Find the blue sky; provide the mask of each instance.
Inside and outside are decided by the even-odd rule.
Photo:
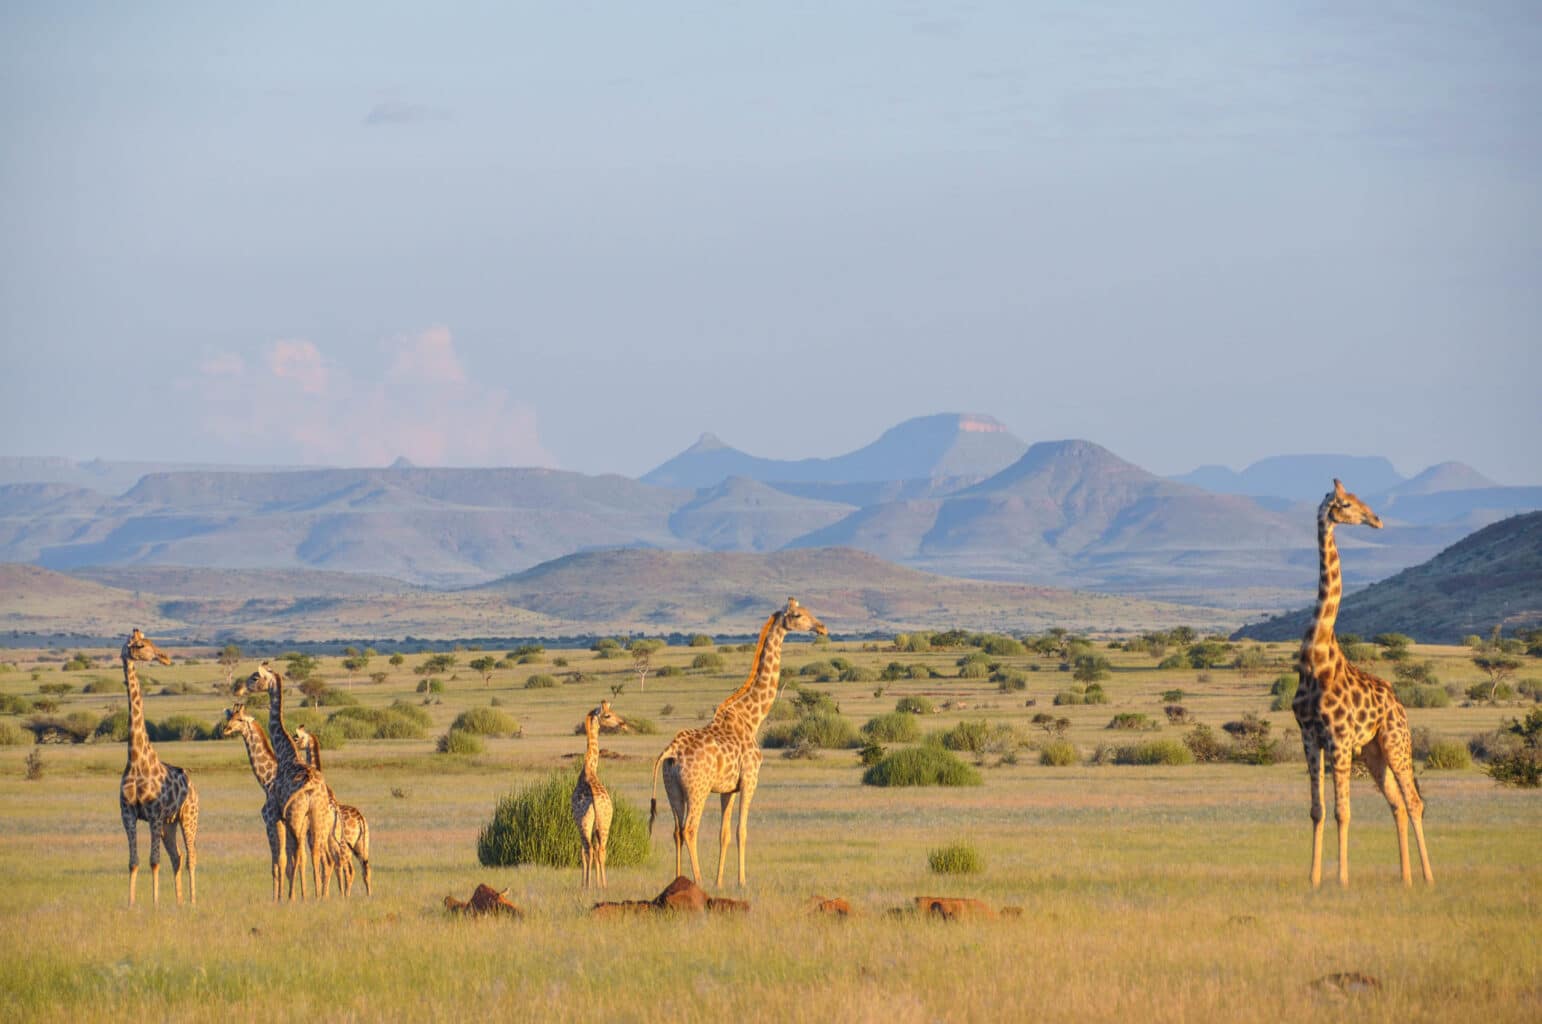
[[[9,372],[0,377],[2,453],[232,462],[531,464],[641,474],[709,430],[756,455],[798,457],[851,450],[905,417],[947,410],[990,412],[1027,440],[1085,436],[1159,473],[1295,451],[1388,455],[1406,472],[1460,458],[1505,483],[1542,483],[1540,359],[1542,24],[1531,4],[980,3],[965,4],[327,5],[4,5],[0,22],[0,331]]]

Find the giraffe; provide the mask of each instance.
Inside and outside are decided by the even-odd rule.
[[[372,895],[372,873],[370,863],[369,827],[366,817],[355,807],[335,802],[335,796],[328,785],[328,791],[335,804],[341,830],[342,849],[338,851],[338,863],[346,893],[350,894],[353,880],[353,868],[348,856],[349,851],[357,859],[362,870],[367,895]],[[294,742],[307,764],[322,772],[320,741],[302,724],[295,729]]]
[[[1338,835],[1338,878],[1341,886],[1348,886],[1348,834],[1350,819],[1350,778],[1353,757],[1360,755],[1390,805],[1398,836],[1402,881],[1411,885],[1407,824],[1412,819],[1425,882],[1434,882],[1422,824],[1424,804],[1412,772],[1411,738],[1406,713],[1390,685],[1348,662],[1333,632],[1343,589],[1334,526],[1364,524],[1380,530],[1383,522],[1336,478],[1333,491],[1324,496],[1317,515],[1320,577],[1314,621],[1303,637],[1298,662],[1299,687],[1292,708],[1300,729],[1309,775],[1313,832],[1310,883],[1315,887],[1321,884],[1325,764],[1332,766],[1335,786],[1335,813]]]
[[[614,727],[623,721],[612,710],[610,701],[602,701],[601,705],[585,715],[583,725],[586,738],[586,749],[581,770],[571,797],[571,810],[579,833],[583,888],[589,888],[592,873],[596,875],[599,887],[606,888],[606,846],[613,814],[613,803],[609,793],[599,778],[599,750],[598,737],[601,726]]]
[[[269,737],[280,767],[269,799],[275,802],[288,833],[281,852],[293,852],[286,866],[281,859],[280,868],[286,870],[290,900],[294,899],[295,877],[299,872],[301,855],[309,854],[315,893],[321,898],[327,897],[333,858],[328,848],[333,841],[340,841],[335,803],[320,772],[300,761],[292,738],[283,722],[282,677],[264,662],[246,680],[248,692],[267,692],[269,697]],[[300,879],[301,898],[304,894],[303,874]]]
[[[650,832],[657,809],[656,793],[660,769],[675,821],[676,874],[681,875],[681,845],[688,850],[694,879],[700,881],[697,845],[699,825],[709,793],[719,793],[723,815],[716,885],[721,887],[730,838],[732,810],[735,796],[742,796],[738,826],[738,885],[744,888],[748,814],[758,781],[762,758],[756,735],[778,693],[781,651],[786,634],[797,629],[827,636],[827,628],[791,597],[783,608],[773,613],[762,628],[747,681],[720,704],[708,726],[680,731],[654,762],[653,795],[650,806]]]
[[[256,721],[245,712],[244,702],[238,702],[226,711],[225,720],[221,728],[221,736],[228,737],[239,734],[244,738],[253,774],[265,794],[261,814],[270,848],[274,901],[281,899],[285,860],[286,827],[279,803],[274,797],[276,780],[280,766],[272,745]]]
[[[196,904],[196,842],[199,814],[199,798],[186,770],[163,763],[151,745],[146,730],[142,696],[135,662],[152,660],[168,666],[172,658],[160,650],[136,627],[121,649],[121,658],[129,703],[130,725],[127,760],[120,784],[120,812],[129,847],[129,906],[135,905],[138,858],[137,821],[146,821],[150,835],[150,859],[153,903],[158,905],[160,852],[163,839],[171,862],[177,903],[182,901],[181,862],[175,835],[179,826],[187,852],[189,901]]]

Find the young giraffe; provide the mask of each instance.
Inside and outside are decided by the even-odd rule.
[[[1335,814],[1339,840],[1338,875],[1340,886],[1348,886],[1348,834],[1350,819],[1350,778],[1353,757],[1360,755],[1390,804],[1398,835],[1402,880],[1411,885],[1407,828],[1411,815],[1425,881],[1434,883],[1422,825],[1424,804],[1412,772],[1411,738],[1405,710],[1389,684],[1355,667],[1344,655],[1333,632],[1343,589],[1334,526],[1364,524],[1381,529],[1381,519],[1335,478],[1333,491],[1326,495],[1318,510],[1320,580],[1314,622],[1303,638],[1298,661],[1299,688],[1292,707],[1301,732],[1310,781],[1313,843],[1310,879],[1314,887],[1321,884],[1324,766],[1331,763],[1335,786]]]
[[[372,877],[369,848],[369,827],[366,817],[355,807],[338,803],[332,793],[341,830],[341,842],[343,849],[338,852],[339,867],[342,877],[345,895],[350,894],[353,880],[353,867],[346,853],[351,852],[358,860],[362,870],[367,895],[372,895]],[[294,742],[307,764],[322,772],[320,741],[309,732],[303,724],[295,729]]]
[[[220,734],[225,737],[241,735],[245,743],[253,773],[264,793],[261,815],[270,847],[273,890],[273,897],[276,902],[281,898],[287,838],[287,829],[279,802],[274,798],[276,780],[280,768],[278,759],[266,735],[255,720],[245,712],[244,702],[238,702],[227,710]]]
[[[588,889],[592,874],[596,875],[599,887],[606,888],[606,847],[613,814],[613,801],[599,778],[599,731],[602,726],[614,728],[623,721],[612,711],[610,701],[602,701],[600,706],[586,714],[583,723],[586,740],[586,749],[580,773],[571,797],[571,811],[580,836],[582,876],[582,887]]]
[[[748,813],[757,784],[762,757],[756,735],[778,693],[781,650],[787,632],[799,630],[827,636],[827,628],[792,599],[784,607],[773,614],[762,628],[750,673],[745,683],[719,705],[709,726],[679,732],[656,760],[653,771],[653,798],[650,805],[650,833],[657,808],[656,791],[661,768],[675,823],[674,835],[678,876],[681,872],[681,846],[687,848],[695,881],[700,882],[697,842],[700,821],[709,793],[721,794],[722,819],[717,884],[721,887],[731,833],[732,808],[736,796],[742,796],[738,829],[738,885],[744,887]]]
[[[289,899],[294,900],[296,875],[300,874],[300,896],[304,898],[304,882],[300,867],[302,853],[309,854],[315,893],[321,898],[327,897],[333,863],[328,847],[337,837],[338,824],[335,803],[320,773],[300,760],[292,739],[283,722],[282,677],[263,663],[246,679],[248,692],[267,692],[269,697],[269,737],[279,763],[279,769],[271,796],[290,834],[281,848],[282,853],[292,854],[284,867],[289,887]]]
[[[181,859],[177,848],[176,831],[180,827],[187,854],[190,902],[196,903],[196,841],[199,813],[198,797],[186,770],[162,763],[151,745],[146,730],[141,691],[135,662],[153,660],[168,666],[172,661],[135,627],[121,651],[125,685],[128,693],[130,722],[127,763],[120,784],[120,812],[129,847],[129,906],[135,905],[138,864],[137,822],[143,819],[149,827],[153,902],[158,905],[160,852],[163,839],[171,861],[177,902],[182,902]]]

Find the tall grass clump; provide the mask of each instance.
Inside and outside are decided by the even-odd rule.
[[[983,870],[983,860],[974,846],[965,842],[956,842],[930,850],[928,854],[928,864],[931,871],[937,874],[977,874]]]
[[[1272,683],[1270,692],[1272,698],[1270,706],[1270,711],[1282,711],[1290,709],[1299,686],[1299,676],[1295,673],[1281,673]]]
[[[1462,770],[1472,767],[1472,758],[1464,744],[1446,740],[1437,740],[1430,744],[1426,760],[1426,767],[1433,770]]]
[[[450,728],[479,736],[515,736],[520,734],[521,728],[517,720],[507,713],[492,707],[474,707],[460,714],[453,722]]]
[[[819,711],[799,717],[796,721],[778,723],[766,729],[761,741],[762,746],[768,748],[789,748],[808,742],[822,749],[847,749],[861,747],[862,741],[856,728],[850,721],[835,713],[824,711]]]
[[[878,743],[895,742],[902,743],[919,741],[922,733],[914,715],[896,711],[883,714],[870,719],[862,728],[861,732],[869,741]]]
[[[1079,753],[1075,745],[1068,741],[1061,739],[1056,739],[1045,743],[1040,747],[1039,760],[1041,765],[1052,767],[1063,767],[1076,765],[1080,759]]]
[[[895,710],[899,712],[918,715],[935,713],[935,707],[929,699],[919,696],[907,696],[899,699],[896,703]]]
[[[980,785],[982,781],[978,771],[947,750],[932,746],[906,748],[889,754],[866,770],[862,778],[862,784],[887,787],[944,785],[949,786],[969,786]]]
[[[34,743],[34,738],[32,734],[10,722],[0,722],[0,746],[17,746]]]
[[[1136,744],[1119,747],[1114,755],[1114,763],[1132,765],[1186,765],[1194,763],[1195,758],[1190,748],[1180,741],[1168,739],[1155,739]]]
[[[437,739],[436,750],[440,754],[473,755],[483,753],[485,746],[480,736],[457,728],[452,728]]]
[[[499,800],[491,820],[478,832],[477,857],[485,867],[536,864],[554,867],[577,867],[579,863],[579,842],[571,811],[570,799],[576,778],[574,771],[559,771]],[[612,790],[614,812],[607,849],[607,866],[613,868],[645,864],[650,854],[646,820],[632,803]]]

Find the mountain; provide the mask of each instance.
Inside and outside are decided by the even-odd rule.
[[[947,413],[909,419],[888,430],[875,441],[858,450],[837,457],[784,460],[755,457],[730,446],[710,434],[703,434],[697,443],[643,476],[641,482],[666,487],[700,488],[714,486],[731,477],[744,477],[768,483],[839,483],[920,480],[938,478],[982,478],[997,471],[1021,455],[1027,446],[996,420],[986,415]]]
[[[714,487],[704,489],[670,516],[669,527],[675,536],[714,551],[768,551],[780,548],[796,537],[835,522],[855,510],[852,505],[801,498],[745,477],[733,477]]]
[[[1469,634],[1486,635],[1496,623],[1511,629],[1542,624],[1542,511],[1511,517],[1486,527],[1443,550],[1433,558],[1345,597],[1336,630],[1368,637],[1383,632],[1403,633],[1428,643],[1456,643]],[[1303,608],[1239,630],[1236,636],[1264,640],[1289,640],[1301,637],[1310,622],[1314,608]]]
[[[147,474],[173,472],[273,471],[281,467],[242,467],[226,465],[139,461],[117,461],[97,459],[81,461],[57,457],[15,456],[0,456],[0,485],[23,483],[53,483],[88,489],[110,495],[121,494]]]
[[[1255,462],[1239,473],[1223,466],[1209,465],[1171,479],[1217,493],[1283,498],[1292,501],[1309,501],[1315,506],[1332,487],[1332,480],[1339,477],[1350,490],[1364,497],[1387,491],[1405,482],[1403,478],[1386,458],[1379,456],[1330,455],[1281,455],[1268,457]]]
[[[1499,488],[1498,484],[1487,478],[1467,464],[1455,461],[1446,461],[1429,467],[1414,477],[1391,488],[1378,497],[1384,500],[1443,492]]]
[[[0,564],[0,628],[7,632],[79,633],[100,634],[108,624],[126,634],[133,627],[163,631],[181,624],[162,613],[157,602],[140,594],[73,577],[31,565]]]

